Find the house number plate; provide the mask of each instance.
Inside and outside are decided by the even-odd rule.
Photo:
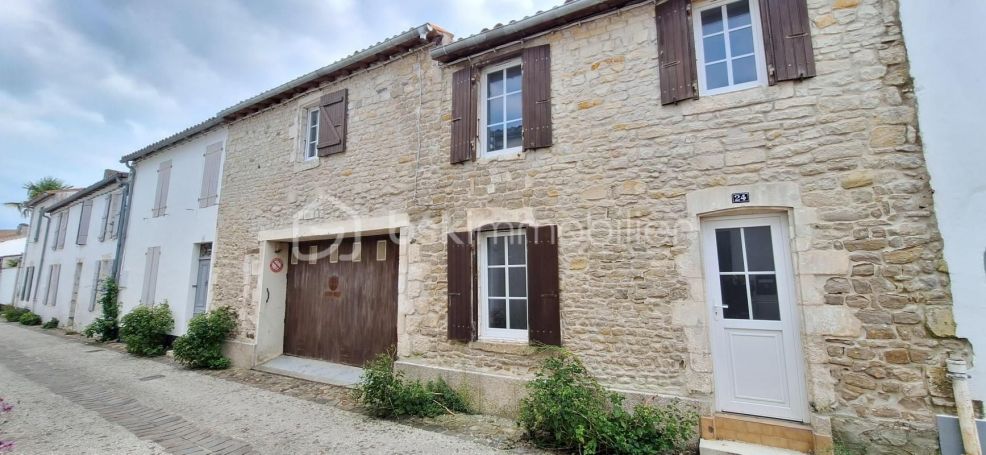
[[[741,192],[739,193],[732,193],[732,203],[736,204],[737,203],[746,203],[750,202],[750,197],[748,192]]]

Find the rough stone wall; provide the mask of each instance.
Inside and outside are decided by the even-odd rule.
[[[710,404],[713,391],[703,281],[691,274],[698,245],[687,197],[707,189],[785,183],[797,188],[795,236],[808,390],[813,416],[832,421],[835,434],[874,444],[873,453],[925,453],[937,446],[932,415],[951,408],[951,392],[941,368],[948,350],[967,353],[966,343],[954,339],[948,284],[916,122],[916,111],[897,14],[893,0],[808,0],[818,77],[688,101],[672,106],[660,106],[653,6],[642,6],[548,34],[529,44],[551,43],[554,146],[510,159],[449,165],[451,73],[420,52],[324,88],[323,92],[348,87],[350,110],[347,152],[309,165],[296,163],[300,106],[318,97],[317,92],[230,124],[219,224],[214,297],[217,305],[231,304],[243,308],[239,341],[251,342],[256,321],[258,231],[291,226],[296,213],[304,223],[406,211],[412,223],[406,282],[401,355],[434,365],[520,376],[529,375],[538,358],[526,349],[481,342],[464,344],[446,340],[445,232],[467,229],[471,218],[531,217],[541,224],[559,224],[563,341],[604,383],[618,388],[692,398]]]

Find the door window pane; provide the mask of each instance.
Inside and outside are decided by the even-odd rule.
[[[780,320],[778,295],[777,290],[777,280],[775,275],[771,274],[762,274],[760,275],[750,275],[749,279],[751,300],[754,320],[772,320],[776,321]]]
[[[489,311],[488,320],[490,328],[507,328],[506,305],[506,300],[500,299],[489,299]]]
[[[728,229],[716,229],[716,239],[719,268],[719,272],[741,272],[745,271],[743,259],[741,232],[740,228],[732,228]]]
[[[509,267],[509,297],[526,297],[527,295],[526,268],[522,267]]]
[[[723,316],[727,319],[749,319],[749,310],[747,298],[746,279],[745,275],[721,275],[720,280],[722,303],[727,308],[723,308]]]
[[[769,226],[758,226],[743,228],[746,245],[747,263],[751,272],[758,271],[774,271],[774,262],[771,233]]]
[[[526,237],[523,235],[515,235],[505,238],[509,239],[508,244],[508,260],[511,265],[518,265],[526,263]]]
[[[506,297],[506,270],[503,268],[488,268],[488,296],[493,297]]]
[[[509,329],[527,330],[527,301],[523,299],[510,299],[509,318]]]

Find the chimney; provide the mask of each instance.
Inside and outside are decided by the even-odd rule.
[[[27,236],[29,232],[29,225],[25,223],[20,223],[17,227],[16,231],[17,231],[18,236],[19,235]]]
[[[120,172],[112,169],[105,169],[104,171],[104,175],[103,179],[105,180],[116,176],[116,175]]]

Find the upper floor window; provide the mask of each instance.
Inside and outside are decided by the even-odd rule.
[[[720,0],[696,6],[697,20],[693,21],[698,62],[700,93],[707,95],[722,93],[762,85],[766,82],[762,35],[759,29],[760,20],[757,2],[749,0],[730,1]]]
[[[480,126],[481,154],[488,156],[521,152],[523,148],[522,79],[522,67],[520,58],[485,68],[482,73]]]
[[[306,118],[306,129],[304,155],[304,160],[311,160],[317,158],[317,153],[319,133],[319,107],[315,107],[308,110]]]

